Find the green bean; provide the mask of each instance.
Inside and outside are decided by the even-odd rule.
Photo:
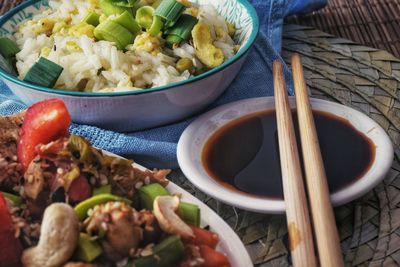
[[[87,234],[85,233],[80,233],[79,239],[77,247],[77,256],[78,260],[85,262],[91,262],[95,260],[98,256],[102,254],[103,251],[101,246],[95,241],[90,239],[92,238]]]
[[[148,256],[139,258],[133,262],[133,266],[138,267],[166,267],[177,266],[176,264],[182,259],[184,252],[184,246],[179,236],[173,236],[169,237],[165,239],[160,243],[155,246],[153,250],[153,254]]]

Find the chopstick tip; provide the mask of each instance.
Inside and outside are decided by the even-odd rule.
[[[301,58],[300,54],[296,53],[294,53],[293,55],[292,53],[291,60],[292,65],[296,64],[300,64],[301,66]]]
[[[283,63],[280,61],[282,60],[276,59],[273,62],[273,73],[276,74],[280,72],[283,72]]]

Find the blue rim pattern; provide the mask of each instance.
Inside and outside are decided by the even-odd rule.
[[[194,82],[218,72],[233,64],[233,63],[237,61],[247,53],[254,43],[259,31],[259,21],[258,16],[253,6],[246,0],[236,0],[246,8],[252,20],[253,25],[251,35],[244,45],[235,56],[231,58],[219,66],[204,73],[186,80],[173,83],[163,86],[156,87],[143,90],[139,90],[122,92],[101,92],[103,93],[95,92],[81,92],[64,90],[49,88],[27,83],[17,78],[12,76],[0,68],[0,77],[24,87],[35,90],[50,93],[71,96],[98,97],[111,97],[116,96],[137,95],[161,91],[180,86]],[[0,17],[0,28],[13,16],[20,11],[33,4],[41,0],[30,0],[12,9],[3,16]]]

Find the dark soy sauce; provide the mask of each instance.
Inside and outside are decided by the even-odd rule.
[[[213,134],[206,144],[202,154],[202,161],[209,175],[226,187],[245,193],[273,199],[283,199],[283,193],[281,177],[277,131],[275,111],[251,114],[231,122]],[[330,192],[335,192],[353,183],[369,169],[375,157],[375,147],[371,140],[362,133],[357,130],[346,120],[326,112],[313,111],[322,154],[327,175]],[[297,143],[300,144],[296,113],[292,113],[298,139]],[[300,155],[302,149],[299,147]]]

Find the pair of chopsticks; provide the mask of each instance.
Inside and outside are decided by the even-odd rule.
[[[340,267],[344,265],[333,210],[331,205],[329,191],[312,112],[304,77],[300,56],[296,53],[291,60],[301,141],[303,159],[308,195],[308,200],[305,190],[293,123],[285,82],[282,63],[277,60],[273,62],[273,70],[277,123],[283,186],[289,239],[289,246],[294,266],[305,266],[310,267],[318,265],[318,261],[315,253],[313,235],[314,234],[319,256],[319,265],[324,266]],[[311,211],[312,225],[310,221],[310,214],[308,206],[310,206]]]

